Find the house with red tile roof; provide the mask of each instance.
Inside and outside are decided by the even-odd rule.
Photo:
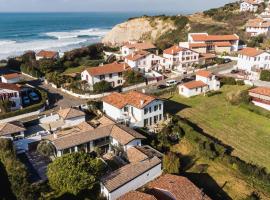
[[[9,74],[5,74],[1,75],[1,82],[3,83],[7,83],[14,84],[20,82],[21,78],[21,74],[17,73],[11,73]]]
[[[42,50],[36,54],[36,60],[45,59],[55,59],[59,58],[59,53],[55,51],[50,51]]]
[[[262,18],[257,18],[253,19],[249,19],[245,26],[246,28],[246,33],[253,37],[255,36],[262,35],[268,35],[270,31],[270,21],[266,20],[265,20]]]
[[[251,80],[258,80],[259,78],[260,71],[264,69],[270,69],[270,53],[267,52],[259,49],[247,47],[238,52],[238,59],[236,67],[237,69],[245,71],[248,75],[248,79]]]
[[[270,111],[270,87],[255,87],[257,88],[250,89],[249,92],[249,96],[250,96],[252,101],[255,105],[263,108]]]
[[[157,98],[140,92],[135,91],[131,91],[126,93],[113,93],[107,96],[102,99],[103,103],[103,110],[108,116],[117,121],[126,123],[133,127],[151,127],[164,119],[163,113],[163,101]]]
[[[202,47],[202,45],[206,45],[206,52],[199,52],[202,53],[208,53],[212,52],[221,53],[225,52],[228,53],[235,51],[238,51],[239,47],[239,36],[235,34],[227,35],[210,35],[207,33],[189,33],[188,36],[188,45],[193,46],[193,45]]]
[[[94,84],[104,80],[105,81],[110,82],[112,87],[115,87],[120,86],[124,84],[124,78],[123,76],[125,72],[131,69],[129,65],[126,63],[121,63],[116,62],[108,64],[107,64],[96,67],[89,67],[84,70],[81,74],[81,79],[89,84],[90,88],[92,89]]]
[[[240,11],[243,12],[256,12],[258,9],[260,4],[264,2],[263,0],[242,0],[242,2],[240,4]]]
[[[0,100],[7,100],[11,102],[11,110],[16,110],[21,108],[21,103],[22,105],[20,90],[21,92],[21,87],[15,84],[5,83],[0,83]]]
[[[196,80],[185,83],[182,84],[178,86],[179,90],[179,94],[186,97],[196,96],[197,95],[204,94],[210,91],[216,91],[220,89],[220,83],[216,78],[214,74],[209,71],[205,70],[200,70],[196,72]]]
[[[167,59],[163,57],[144,50],[139,50],[141,51],[135,51],[127,56],[125,58],[125,62],[132,68],[144,73],[145,72],[149,72],[152,70],[157,71],[161,70],[166,69],[169,67],[168,64],[168,59]]]
[[[124,45],[121,47],[121,53],[123,57],[125,57],[132,54],[133,52],[138,51],[146,51],[150,52],[155,53],[156,49],[157,51],[156,45],[155,47],[152,43],[148,42],[142,42],[130,41],[128,42]]]
[[[207,195],[199,188],[191,182],[188,178],[181,176],[174,175],[168,174],[166,174],[161,176],[147,185],[150,190],[149,193],[156,197],[157,200],[211,200],[211,198]]]
[[[177,45],[175,45],[163,51],[163,57],[167,59],[168,59],[169,67],[170,69],[178,71],[186,71],[195,64],[198,64],[199,62],[199,53],[187,48],[181,47]]]

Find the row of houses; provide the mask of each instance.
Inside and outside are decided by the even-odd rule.
[[[249,11],[250,12],[256,12],[259,8],[260,4],[264,3],[264,0],[242,0],[240,4],[240,10],[241,12],[245,12]]]

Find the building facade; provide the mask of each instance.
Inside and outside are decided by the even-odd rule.
[[[0,100],[5,101],[3,100],[7,100],[11,102],[11,110],[16,110],[21,108],[22,100],[21,102],[20,89],[21,91],[20,87],[15,84],[4,83],[0,83]]]

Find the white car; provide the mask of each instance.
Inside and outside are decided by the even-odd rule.
[[[167,87],[177,85],[178,82],[175,80],[168,80],[167,82],[166,80],[166,85]]]

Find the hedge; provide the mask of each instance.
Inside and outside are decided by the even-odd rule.
[[[0,115],[0,119],[3,119],[12,117],[28,113],[36,111],[42,108],[46,105],[47,95],[48,94],[44,91],[40,90],[38,90],[41,95],[41,102],[37,104],[32,105],[28,107],[24,108],[23,109],[10,112],[6,113]]]

